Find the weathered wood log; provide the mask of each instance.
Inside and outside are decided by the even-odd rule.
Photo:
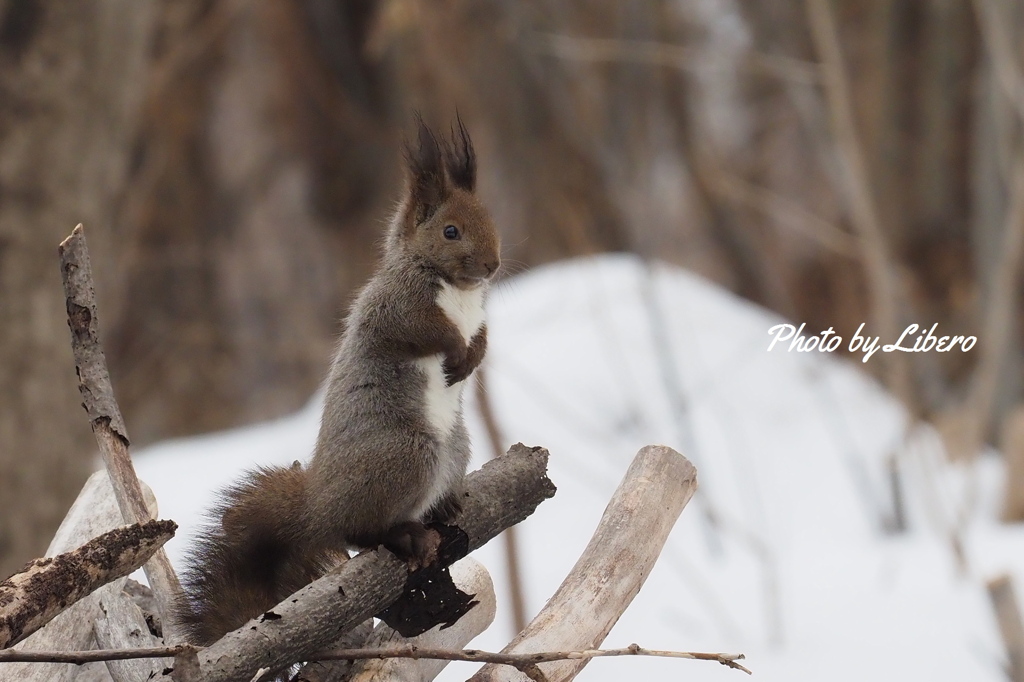
[[[305,587],[259,618],[230,633],[199,654],[203,682],[229,682],[253,679],[261,670],[276,671],[297,661],[310,660],[344,633],[390,605],[401,596],[409,574],[407,565],[384,549],[361,553],[328,575]],[[478,548],[506,528],[525,519],[541,502],[554,494],[555,488],[546,475],[548,452],[542,448],[528,448],[520,444],[512,447],[506,456],[488,463],[468,476],[459,525],[468,534],[470,550]]]
[[[986,586],[996,617],[1002,639],[1008,655],[1008,678],[1013,682],[1024,682],[1024,624],[1013,586],[1012,578],[1008,575],[1001,575],[987,582]]]
[[[112,595],[102,595],[99,601],[100,614],[94,623],[95,638],[99,648],[104,649],[150,648],[164,645],[163,640],[151,634],[143,612],[128,593],[122,590]],[[163,669],[172,665],[172,659],[136,659],[119,661],[107,661],[106,666],[110,675],[114,682],[135,682],[149,679]]]
[[[20,641],[44,625],[69,606],[114,579],[126,576],[139,567],[173,536],[178,524],[166,520],[134,524],[109,531],[89,541],[81,547],[59,555],[31,561],[24,570],[0,583],[0,649]]]
[[[451,566],[451,575],[457,587],[467,593],[474,595],[479,604],[449,628],[438,626],[416,637],[405,638],[382,621],[374,629],[370,620],[330,646],[330,650],[375,648],[402,645],[458,650],[490,625],[494,617],[496,606],[493,584],[487,570],[472,557],[466,557]],[[446,665],[447,661],[419,659],[371,659],[367,660],[331,660],[317,661],[306,664],[294,678],[294,682],[424,682],[434,679]],[[369,626],[364,632],[361,626]]]
[[[47,551],[47,556],[54,556],[82,545],[89,539],[122,525],[124,521],[117,504],[108,474],[104,470],[93,474],[87,481],[55,535]],[[73,605],[42,628],[12,648],[23,651],[82,650],[92,648],[94,640],[92,624],[100,614],[99,601],[104,595],[115,595],[122,590],[125,578],[114,581]],[[0,666],[0,682],[72,682],[81,670],[79,666],[68,664],[7,663]],[[156,507],[155,499],[148,487],[144,487],[148,507],[155,515]]]
[[[684,456],[666,446],[648,446],[640,450],[608,505],[595,533],[583,554],[555,594],[535,618],[501,653],[516,653],[596,649],[643,585],[679,515],[697,488],[696,470]],[[537,664],[550,682],[562,682],[573,679],[590,659],[579,659]],[[511,667],[487,664],[471,678],[471,682],[528,681],[527,675]]]
[[[76,667],[78,671],[75,678],[75,682],[114,682],[108,670],[106,662],[100,661],[83,664]]]
[[[111,480],[118,505],[125,520],[130,523],[140,523],[152,519],[128,450],[129,441],[123,419],[113,393],[104,353],[99,338],[96,301],[90,260],[83,229],[80,223],[59,246],[60,267],[65,294],[72,349],[79,379],[79,387],[92,429]],[[165,640],[172,642],[178,639],[168,628],[172,606],[181,593],[180,583],[164,551],[160,548],[143,568],[160,608],[160,616],[165,625]]]
[[[291,682],[348,682],[358,661],[350,660],[325,660],[309,662],[302,666]],[[362,648],[374,631],[373,619],[368,619],[344,635],[331,645],[329,649],[344,649],[349,647]]]
[[[453,564],[451,571],[455,584],[464,591],[474,595],[479,604],[451,627],[442,629],[438,626],[421,635],[406,639],[385,624],[380,623],[365,644],[364,648],[383,648],[392,646],[413,645],[418,647],[460,650],[474,637],[484,631],[493,621],[496,610],[496,600],[490,575],[482,565],[471,557],[467,557]],[[433,680],[449,662],[441,660],[391,658],[361,661],[356,664],[354,674],[349,679],[353,682],[422,682]]]

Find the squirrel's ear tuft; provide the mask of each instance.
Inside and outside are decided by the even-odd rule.
[[[429,218],[440,204],[446,199],[450,192],[445,172],[445,159],[449,154],[417,112],[416,117],[418,130],[416,147],[406,143],[405,154],[409,176],[409,186],[411,205],[417,223]]]
[[[445,165],[449,176],[454,184],[461,189],[471,192],[475,191],[476,169],[476,162],[475,151],[468,132],[457,112],[456,114],[457,129],[452,128],[452,145],[445,148]]]

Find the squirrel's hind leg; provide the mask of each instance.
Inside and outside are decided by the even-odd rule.
[[[435,532],[431,532],[422,522],[414,521],[399,522],[381,534],[368,534],[353,538],[351,542],[357,546],[372,547],[381,545],[403,560],[408,562],[413,570],[436,562],[441,537]]]

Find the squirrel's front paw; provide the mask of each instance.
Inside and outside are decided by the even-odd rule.
[[[474,337],[468,347],[456,357],[446,355],[444,366],[448,387],[468,378],[483,360],[487,345],[486,327],[483,327]]]
[[[444,369],[447,387],[465,380],[472,372],[476,367],[468,362],[468,358],[464,357],[461,360],[451,364],[446,358],[444,365]]]

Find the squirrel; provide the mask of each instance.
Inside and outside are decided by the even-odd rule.
[[[384,546],[415,567],[432,561],[425,522],[451,522],[458,514],[471,447],[461,407],[464,383],[484,357],[488,338],[483,305],[489,281],[500,266],[500,240],[489,214],[476,196],[476,156],[469,134],[459,117],[449,139],[439,138],[417,117],[418,145],[406,145],[406,190],[386,233],[382,260],[352,305],[327,379],[323,415],[313,455],[308,466],[266,467],[250,472],[226,492],[211,513],[213,524],[193,547],[183,577],[184,593],[176,608],[176,618],[191,644],[208,645],[262,613],[348,557],[346,549]]]

